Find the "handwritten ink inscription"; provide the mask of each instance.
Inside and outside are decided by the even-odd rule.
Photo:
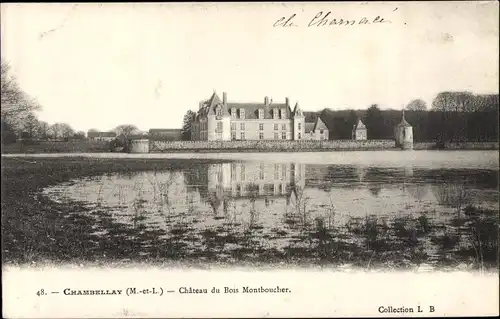
[[[393,22],[385,18],[380,16],[370,17],[362,17],[358,19],[348,19],[333,17],[331,11],[327,12],[320,11],[311,19],[307,25],[307,27],[317,27],[340,26],[369,25],[378,24],[389,24]],[[296,20],[298,14],[294,14],[288,17],[282,17],[274,22],[273,27],[299,27],[298,23]]]

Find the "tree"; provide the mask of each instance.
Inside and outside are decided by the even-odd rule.
[[[377,104],[372,104],[367,110],[365,114],[365,118],[364,122],[367,127],[367,134],[369,139],[380,139],[389,138],[389,131],[386,126],[382,113]]]
[[[93,128],[91,129],[89,129],[88,132],[90,133],[94,133],[98,132],[98,130]]]
[[[434,99],[432,105],[433,109],[442,112],[443,120],[444,124],[441,128],[440,136],[442,140],[457,141],[462,141],[467,139],[467,134],[468,120],[466,112],[472,112],[476,111],[475,98],[474,94],[467,92],[448,92],[440,92]]]
[[[79,131],[74,134],[74,138],[79,139],[85,139],[85,132],[81,131]]]
[[[16,133],[15,135],[14,130],[9,123],[5,122],[2,118],[2,120],[0,120],[1,130],[1,144],[4,145],[11,144],[16,142],[17,138]]]
[[[41,139],[48,139],[50,134],[50,126],[47,122],[43,121],[39,121],[38,124],[37,130],[38,130],[36,135]]]
[[[426,102],[420,99],[415,99],[408,103],[407,107],[406,105],[406,110],[417,111],[426,111],[427,109],[427,107]]]
[[[194,120],[196,115],[193,111],[189,110],[188,110],[184,116],[183,121],[182,129],[181,130],[181,136],[183,140],[190,140],[191,138],[191,124]]]
[[[120,125],[115,128],[114,131],[117,135],[121,135],[125,136],[125,137],[133,134],[137,134],[139,131],[139,130],[135,125],[129,124],[123,124],[125,125]]]
[[[68,124],[64,123],[55,123],[50,127],[50,131],[52,138],[56,139],[66,139],[74,135],[74,131]]]
[[[23,119],[22,126],[22,132],[26,133],[29,138],[31,138],[38,137],[39,127],[39,122],[37,118],[36,118],[34,114],[31,113]]]
[[[432,103],[432,107],[434,110],[446,112],[464,112],[473,111],[474,105],[474,95],[469,92],[448,92],[440,92],[434,99]]]
[[[350,133],[349,138],[352,138],[353,129],[356,124],[357,126],[358,118],[355,110],[349,110],[349,113],[347,121],[348,125],[350,129]]]
[[[5,122],[18,129],[21,123],[22,119],[32,112],[41,108],[39,104],[35,100],[30,97],[20,88],[16,79],[13,75],[10,74],[10,67],[8,63],[2,59],[1,64],[1,119]]]

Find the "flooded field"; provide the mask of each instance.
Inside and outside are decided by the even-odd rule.
[[[122,241],[120,256],[124,260],[191,260],[234,264],[250,262],[296,264],[327,264],[390,268],[457,266],[466,267],[495,267],[498,255],[498,151],[458,151],[454,152],[420,151],[409,152],[387,151],[381,152],[311,153],[289,154],[192,154],[100,155],[135,158],[177,158],[187,164],[173,169],[157,168],[156,164],[140,171],[114,172],[69,180],[43,189],[40,194],[57,204],[77,203],[84,209],[72,213],[84,214],[96,220],[105,219],[128,230],[117,239]],[[102,247],[101,240],[117,237],[114,227],[96,227],[93,232],[94,244],[109,255],[116,254],[116,247]],[[187,165],[194,157],[215,159],[214,163]]]

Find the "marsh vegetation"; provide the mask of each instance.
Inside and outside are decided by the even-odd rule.
[[[492,269],[498,266],[498,171],[486,169],[464,170],[391,168],[312,164],[198,160],[73,158],[44,159],[38,158],[33,160],[3,159],[4,181],[2,208],[3,262],[20,264],[49,262],[60,263],[124,264],[142,262],[159,265],[174,262],[192,265],[314,265],[371,269],[412,269],[441,268]]]

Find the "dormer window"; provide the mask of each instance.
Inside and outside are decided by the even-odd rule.
[[[245,119],[245,111],[242,107],[242,109],[240,109],[240,119]]]
[[[234,120],[236,117],[236,110],[237,109],[233,108],[231,110],[231,115]]]
[[[280,109],[280,113],[281,113],[280,115],[281,119],[286,119],[286,113],[285,109]]]
[[[273,119],[278,119],[278,109],[273,109]]]
[[[220,105],[216,107],[216,116],[220,117],[221,115],[222,117],[222,108]]]
[[[259,109],[258,111],[258,115],[259,119],[263,119],[264,117],[264,111],[263,109]]]

